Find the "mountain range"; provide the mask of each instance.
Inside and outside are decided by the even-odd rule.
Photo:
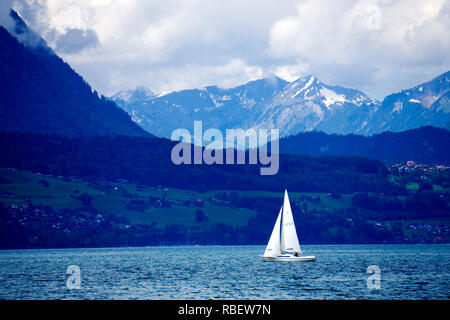
[[[0,25],[0,98],[0,130],[28,132],[74,136],[113,135],[152,136],[130,120],[129,115],[103,96],[99,96],[97,92],[92,89],[87,82],[49,48],[43,39],[30,30],[15,11],[11,11],[10,16],[15,26],[9,31]]]
[[[367,124],[360,133],[367,134],[377,133],[387,131],[397,132],[428,125],[439,127],[448,127],[450,123],[450,70],[427,82],[418,85],[412,88],[404,90],[398,93],[391,94],[384,98],[382,104],[371,111],[367,119]]]
[[[172,130],[179,128],[192,128],[194,120],[203,120],[203,128],[217,128],[223,131],[227,128],[279,128],[281,137],[314,130],[329,133],[371,135],[386,131],[401,131],[428,125],[439,127],[448,127],[450,122],[450,71],[422,84],[388,96],[381,102],[358,90],[325,84],[313,75],[304,76],[290,83],[275,76],[249,82],[239,86],[226,89],[212,86],[196,89],[183,90],[160,95],[156,95],[149,90],[141,87],[136,90],[121,91],[110,98],[131,115],[133,120],[146,130],[157,136],[170,137]]]
[[[16,26],[12,29],[0,28],[0,98],[0,131],[26,132],[67,136],[114,136],[118,135],[152,137],[150,132],[158,136],[169,137],[174,128],[191,128],[194,120],[203,120],[204,126],[222,129],[231,128],[256,128],[279,127],[281,135],[280,148],[282,153],[319,155],[357,155],[385,161],[412,159],[428,162],[448,162],[448,131],[431,128],[426,128],[393,134],[384,133],[371,137],[355,136],[353,132],[368,135],[387,130],[396,131],[427,125],[449,128],[449,71],[428,82],[389,96],[380,102],[358,90],[326,85],[311,74],[292,82],[273,77],[252,81],[237,87],[226,89],[213,86],[158,95],[143,87],[120,92],[110,98],[98,95],[83,78],[49,48],[43,39],[29,29],[17,13],[11,11],[10,15]],[[317,130],[347,135],[324,134]],[[158,139],[159,143],[166,145],[165,139]]]

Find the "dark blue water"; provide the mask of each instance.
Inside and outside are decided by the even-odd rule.
[[[263,246],[229,247],[159,247],[137,248],[0,251],[0,299],[450,299],[449,275],[450,271],[450,245],[348,245],[344,246],[302,246],[303,252],[317,256],[316,262],[277,263],[261,261],[257,256],[265,251]],[[67,272],[68,265],[77,265],[80,269],[80,289],[67,289]],[[368,289],[366,280],[371,274],[366,273],[369,265],[377,265],[381,271],[379,289]]]

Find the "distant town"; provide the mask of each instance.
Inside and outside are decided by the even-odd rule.
[[[436,172],[448,170],[450,169],[450,165],[446,165],[436,164],[432,165],[424,164],[419,164],[411,160],[405,163],[395,164],[389,165],[388,167],[389,171],[394,172],[402,173],[415,172],[422,172],[427,173],[432,172]]]

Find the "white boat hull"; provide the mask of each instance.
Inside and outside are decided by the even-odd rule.
[[[290,262],[309,261],[315,261],[317,257],[313,256],[302,256],[286,255],[282,255],[280,256],[272,257],[264,256],[260,256],[264,261],[269,262]]]

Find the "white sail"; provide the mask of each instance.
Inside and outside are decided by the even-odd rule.
[[[285,190],[284,201],[282,210],[283,212],[281,231],[281,251],[294,253],[296,252],[301,254],[301,251],[298,239],[294,222],[291,208],[288,195],[287,190]]]
[[[280,211],[278,216],[273,230],[269,241],[264,254],[265,257],[275,257],[280,255],[281,254],[280,233],[280,225],[281,221],[282,211],[283,208],[280,208]]]

